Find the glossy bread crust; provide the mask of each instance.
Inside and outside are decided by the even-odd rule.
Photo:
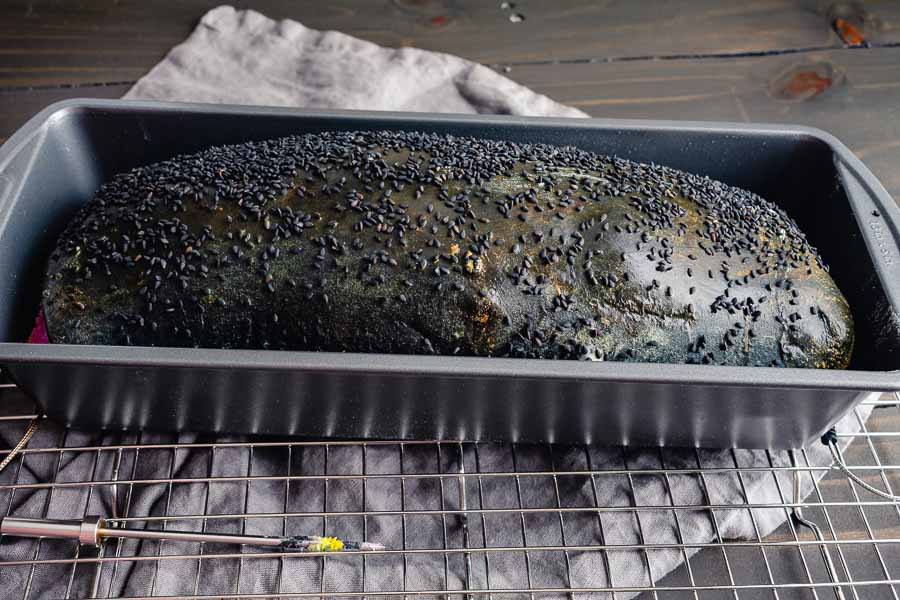
[[[217,148],[133,170],[108,182],[64,231],[48,266],[44,305],[50,339],[56,343],[346,351],[837,368],[847,367],[854,342],[849,305],[795,223],[775,206],[752,193],[689,173],[566,148],[408,132],[325,132]]]

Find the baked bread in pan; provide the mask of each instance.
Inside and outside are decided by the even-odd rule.
[[[371,352],[833,368],[847,367],[854,342],[850,309],[815,249],[787,214],[757,195],[699,175],[563,147],[396,131],[319,132],[211,149],[122,173],[103,186],[63,232],[49,261],[43,307],[51,343]]]

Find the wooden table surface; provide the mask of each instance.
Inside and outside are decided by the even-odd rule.
[[[329,1],[261,0],[252,7],[275,19],[292,18],[312,28],[338,30],[387,46],[412,46],[456,54],[487,64],[533,89],[599,117],[713,120],[805,124],[828,130],[848,145],[876,174],[896,199],[900,199],[900,3],[895,0],[835,3],[813,0],[694,1],[690,2],[573,0],[555,2],[516,0],[513,11],[501,9],[499,0],[335,0]],[[0,0],[0,142],[46,104],[69,97],[118,97],[191,32],[200,17],[219,0],[186,0],[179,2],[132,0],[48,1]],[[886,417],[870,419],[870,430],[895,430],[899,426]],[[881,456],[899,456],[892,437],[878,442]],[[865,41],[865,45],[847,43],[835,29],[836,17],[856,28],[840,30],[849,42]],[[840,477],[829,477],[822,486],[846,485]],[[525,18],[516,23],[509,19],[511,11]]]
[[[685,1],[680,2],[571,0],[558,2],[518,0],[512,11],[501,9],[499,0],[334,0],[327,2],[298,2],[294,0],[259,0],[252,7],[274,18],[293,18],[313,28],[339,30],[387,46],[413,46],[457,54],[502,70],[511,78],[595,116],[788,123],[805,124],[828,130],[848,145],[870,166],[896,199],[900,197],[900,22],[900,3],[895,0],[860,2],[829,2],[821,0]],[[0,3],[0,142],[38,110],[56,100],[71,97],[119,97],[176,44],[185,38],[205,12],[220,3],[216,0],[153,1],[143,0],[38,1],[4,0]],[[869,47],[848,45],[835,30],[836,16],[857,27],[843,36],[852,42],[858,33]],[[511,11],[525,18],[512,23]]]

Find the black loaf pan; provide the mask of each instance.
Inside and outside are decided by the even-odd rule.
[[[900,390],[900,252],[900,210],[869,170],[833,137],[821,131],[799,127],[647,121],[578,120],[360,112],[335,112],[75,99],[53,105],[36,116],[0,148],[0,365],[53,419],[73,426],[109,429],[181,430],[362,438],[490,439],[627,444],[765,448],[800,447],[820,434],[863,398],[875,392]],[[850,371],[401,355],[44,345],[24,345],[39,303],[45,261],[61,229],[105,179],[129,169],[211,146],[309,132],[360,129],[400,129],[566,145],[700,173],[754,191],[785,208],[819,249],[853,309],[857,337]]]

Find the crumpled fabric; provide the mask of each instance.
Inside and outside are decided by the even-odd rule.
[[[558,103],[506,78],[487,67],[452,55],[411,48],[387,48],[335,31],[316,31],[290,20],[274,21],[253,10],[235,10],[227,5],[209,11],[187,40],[176,47],[126,94],[124,98],[252,105],[483,114],[498,114],[567,117],[587,117],[584,112]]]
[[[602,471],[693,468],[776,467],[791,464],[785,452],[463,443],[467,507],[471,509],[717,505],[717,509],[635,511],[511,512],[473,513],[468,519],[469,547],[526,547],[699,543],[717,540],[754,540],[775,530],[788,517],[785,508],[727,509],[733,505],[793,502],[791,473],[759,471],[671,475],[628,475]],[[389,49],[336,32],[315,31],[293,21],[273,21],[256,12],[223,6],[208,12],[188,39],[176,47],[126,94],[126,98],[300,107],[585,117],[582,112],[535,93],[488,68],[454,56],[411,48]],[[467,573],[465,555],[434,553],[374,556],[335,555],[324,560],[291,553],[278,558],[251,558],[263,549],[212,544],[130,541],[106,546],[105,556],[242,553],[246,558],[105,563],[99,576],[98,593],[112,596],[384,590],[463,589]],[[128,516],[214,514],[459,510],[458,478],[397,478],[279,481],[119,485],[120,509]],[[459,471],[460,451],[457,444],[396,444],[360,446],[305,446],[124,450],[118,479],[209,477],[451,473]],[[469,588],[590,587],[641,587],[656,583],[697,549],[610,550],[603,552],[590,549],[563,554],[558,551],[472,553]],[[459,516],[419,514],[405,516],[301,516],[247,519],[218,519],[170,521],[169,529],[276,535],[337,535],[347,539],[380,542],[392,549],[463,548],[463,522]],[[56,481],[110,481],[116,452],[34,453],[0,473],[0,510],[27,517],[80,518],[85,514],[112,515],[110,486],[14,491],[1,486]],[[30,447],[103,445],[114,443],[220,443],[245,439],[190,435],[71,433],[45,422]],[[61,597],[68,586],[71,566],[0,567],[0,597],[14,597],[30,584],[32,597]],[[0,541],[0,561],[71,557],[76,549],[71,542],[6,539]],[[94,567],[82,564],[73,578],[72,596],[89,595]],[[595,475],[491,477],[490,472],[578,471],[593,470]],[[21,434],[22,422],[0,422],[0,444],[10,448]],[[830,465],[828,449],[815,443],[807,452],[814,465]],[[853,412],[837,425],[842,433],[860,428]],[[812,490],[812,479],[804,476],[803,498]],[[631,598],[635,593],[616,593],[616,599]],[[94,556],[97,550],[81,549],[82,556]]]

